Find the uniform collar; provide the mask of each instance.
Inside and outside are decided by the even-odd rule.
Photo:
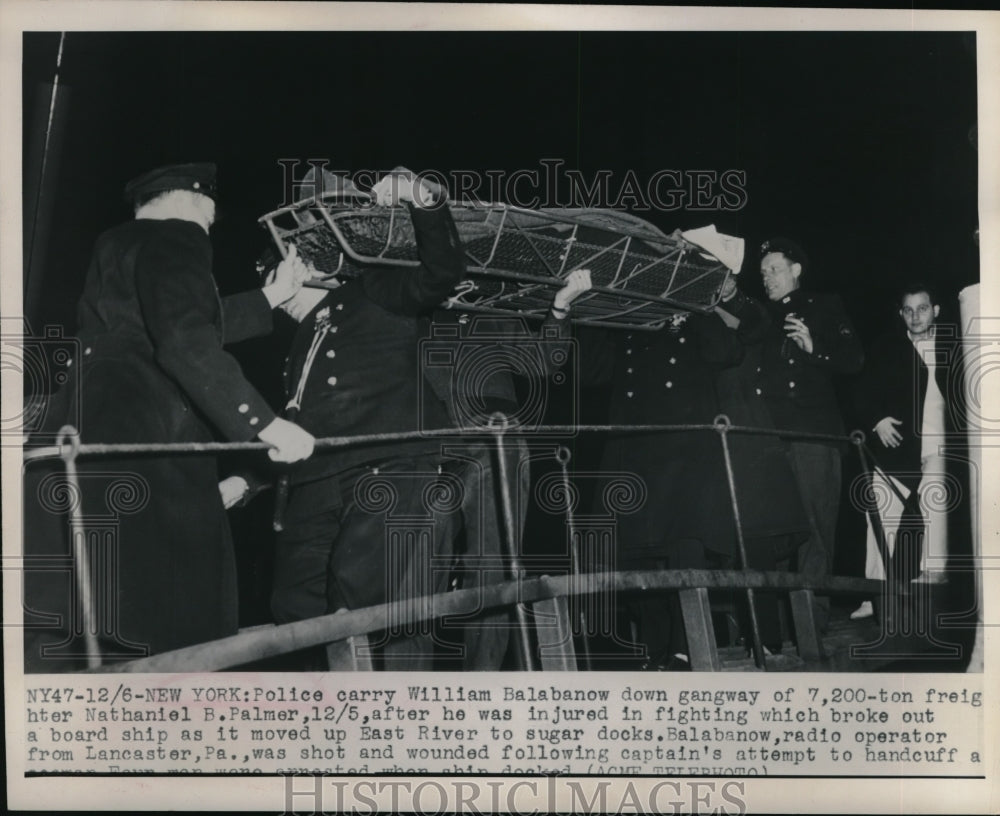
[[[363,296],[363,290],[358,279],[349,279],[340,286],[334,289],[328,290],[326,294],[303,319],[299,325],[302,330],[311,332],[327,320],[334,319],[336,323],[341,320],[346,312],[352,310],[357,300]],[[324,315],[324,309],[329,311]]]
[[[771,306],[780,311],[785,311],[795,306],[803,301],[808,295],[800,288],[792,291],[777,301],[771,301]]]
[[[135,214],[135,220],[175,220],[189,222],[203,229],[207,235],[216,215],[214,202],[206,196],[186,190],[172,190],[137,208]]]
[[[332,290],[323,297],[303,319],[300,324],[304,328],[306,328],[311,331],[324,319],[324,312],[328,313],[331,302],[331,298]]]

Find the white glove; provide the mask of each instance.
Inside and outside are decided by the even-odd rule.
[[[303,282],[310,277],[311,271],[297,254],[295,245],[291,244],[285,257],[268,277],[266,284],[262,290],[270,305],[274,308],[290,299],[301,289]]]
[[[383,206],[394,206],[402,202],[410,202],[419,207],[426,207],[434,202],[434,196],[428,184],[423,180],[417,179],[411,171],[402,167],[397,167],[372,187],[371,192],[375,199],[377,204]]]
[[[282,418],[277,418],[258,433],[258,439],[272,446],[268,451],[268,456],[274,461],[278,462],[291,463],[306,459],[313,453],[315,440],[313,436],[299,426]]]
[[[249,485],[243,477],[239,476],[230,476],[220,482],[218,486],[223,504],[225,509],[230,509],[241,501],[249,491]]]
[[[591,274],[590,269],[576,269],[567,276],[565,285],[556,294],[553,300],[553,309],[559,312],[568,312],[570,304],[582,294],[592,288]]]

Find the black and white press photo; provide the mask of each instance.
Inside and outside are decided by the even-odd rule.
[[[319,779],[370,780],[373,805],[391,792],[377,781],[431,774],[445,793],[436,805],[406,789],[408,808],[445,807],[456,776],[493,811],[531,807],[474,785],[485,775],[522,779],[545,809],[757,809],[750,777],[815,778],[914,777],[912,796],[950,813],[921,780],[963,779],[962,809],[984,809],[990,708],[989,561],[992,544],[990,255],[996,243],[994,16],[982,13],[801,13],[592,7],[493,7],[494,17],[465,6],[281,4],[93,4],[93,21],[55,4],[36,20],[16,2],[4,21],[4,229],[3,279],[5,651],[9,718],[24,710],[24,741],[6,747],[27,786],[50,775],[141,773],[167,793],[178,776],[258,772],[286,791],[283,808],[343,809],[362,795]],[[316,776],[315,800],[297,801],[287,784],[299,774]],[[605,801],[585,793],[598,777],[614,780]],[[675,780],[703,778],[708,801]]]

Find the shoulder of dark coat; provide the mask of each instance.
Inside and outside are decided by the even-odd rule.
[[[871,351],[882,350],[889,350],[909,347],[912,348],[912,344],[904,328],[894,328],[884,332],[877,336],[871,344]]]
[[[135,219],[117,225],[101,233],[97,240],[97,246],[112,244],[124,244],[145,241],[167,240],[192,245],[211,245],[209,238],[202,227],[192,222],[180,219]]]
[[[819,307],[832,308],[843,310],[844,307],[843,300],[839,294],[830,292],[817,292],[809,290],[803,290],[802,297],[805,302]]]

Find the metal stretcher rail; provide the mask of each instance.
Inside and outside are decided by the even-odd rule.
[[[620,211],[588,208],[528,210],[500,203],[450,201],[449,205],[465,255],[466,279],[441,306],[445,308],[538,318],[545,315],[550,301],[539,293],[561,287],[572,270],[587,268],[591,273],[593,285],[568,319],[577,324],[650,331],[661,328],[670,317],[683,312],[709,313],[719,302],[721,290],[731,270],[712,253],[677,232],[669,235],[642,219]],[[261,216],[259,221],[266,230],[278,255],[284,257],[290,244],[295,243],[299,256],[327,275],[355,277],[371,266],[413,268],[420,265],[414,225],[406,208],[376,206],[365,194],[332,192],[310,197]],[[275,259],[270,251],[261,262],[266,269]],[[307,285],[324,286],[323,278]]]

